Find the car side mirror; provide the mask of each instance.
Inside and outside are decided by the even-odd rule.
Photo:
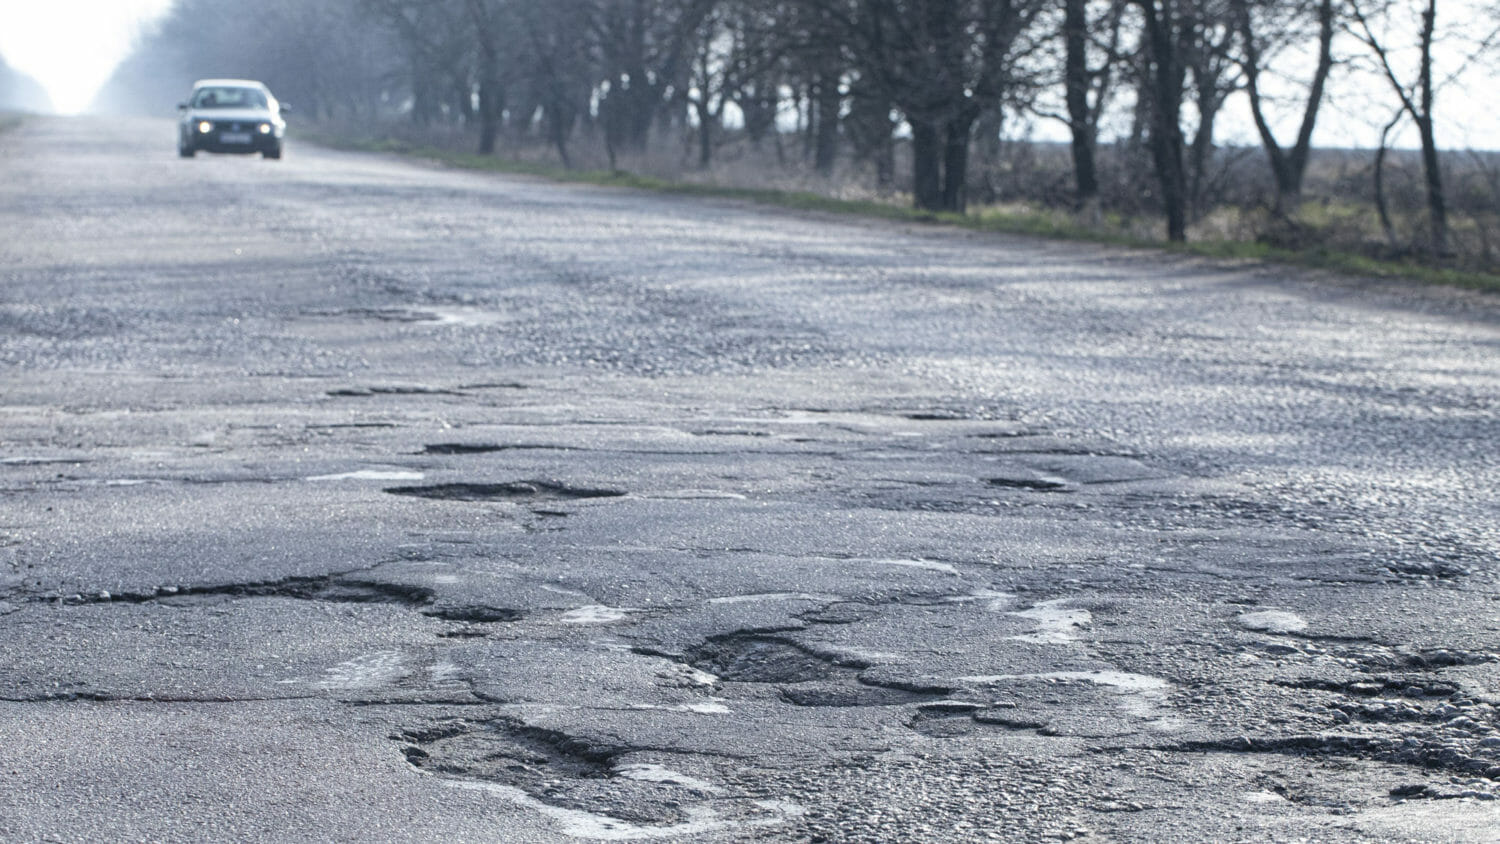
[[[284,113],[290,113],[294,110],[291,105],[283,102],[279,104],[279,110]]]
[[[188,104],[185,102],[181,102],[177,104],[177,109],[181,111],[181,110],[185,110],[188,108]]]

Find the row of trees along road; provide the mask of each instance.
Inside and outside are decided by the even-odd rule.
[[[1141,150],[1155,177],[1154,201],[1172,240],[1184,240],[1214,175],[1216,124],[1228,103],[1246,103],[1270,172],[1276,215],[1290,219],[1298,209],[1315,129],[1334,75],[1361,72],[1387,90],[1387,137],[1407,121],[1421,141],[1431,250],[1446,251],[1448,227],[1434,107],[1446,78],[1492,41],[1496,15],[1463,5],[1465,37],[1444,34],[1438,0],[546,0],[264,0],[180,0],[158,33],[149,38],[136,63],[168,63],[193,75],[232,73],[260,78],[314,116],[398,115],[419,125],[456,124],[474,128],[483,155],[504,143],[543,140],[571,167],[577,144],[602,142],[610,166],[668,138],[691,144],[698,165],[707,168],[726,136],[779,143],[793,125],[818,173],[830,172],[841,155],[870,167],[884,184],[896,178],[898,147],[909,157],[909,190],[918,209],[963,212],[969,200],[971,155],[995,145],[1005,119],[1056,120],[1070,138],[1074,204],[1088,218],[1100,214],[1099,153],[1105,132]]]

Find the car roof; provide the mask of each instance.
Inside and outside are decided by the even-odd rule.
[[[264,84],[256,80],[240,79],[229,79],[205,79],[196,81],[193,86],[194,90],[204,87],[233,87],[256,88],[264,90],[269,90]]]

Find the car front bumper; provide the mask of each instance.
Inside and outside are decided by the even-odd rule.
[[[201,132],[195,123],[187,128],[185,147],[189,145],[191,149],[217,153],[238,153],[251,154],[277,150],[281,146],[283,132],[273,124],[270,132],[260,131],[261,124],[237,122],[215,122],[210,132]]]
[[[253,138],[248,142],[226,142],[212,135],[203,135],[199,134],[193,140],[192,149],[216,153],[236,153],[251,154],[277,150],[281,143],[281,139],[273,135],[257,136]]]

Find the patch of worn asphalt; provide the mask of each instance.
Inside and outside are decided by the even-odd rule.
[[[1500,507],[1500,301],[1465,291],[1403,289],[1314,274],[482,175],[293,145],[283,162],[210,156],[177,161],[165,122],[33,119],[0,139],[0,630],[7,644],[0,670],[0,836],[8,840],[426,840],[481,841],[1492,840],[1500,822]]]

